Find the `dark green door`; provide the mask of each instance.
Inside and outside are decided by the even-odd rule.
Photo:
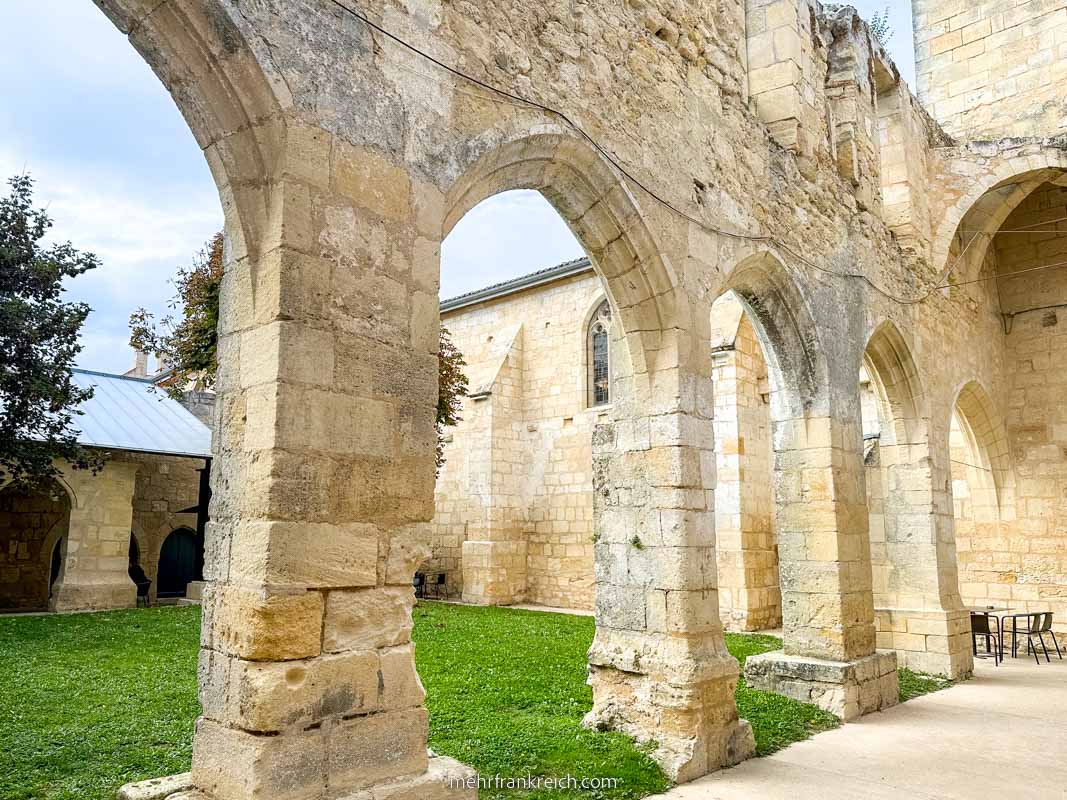
[[[196,579],[196,538],[194,533],[187,529],[180,529],[172,532],[165,541],[161,549],[158,572],[157,597],[185,597],[187,583]]]

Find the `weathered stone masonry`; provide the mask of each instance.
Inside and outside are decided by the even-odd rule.
[[[426,753],[426,715],[410,642],[411,574],[425,556],[434,503],[434,408],[439,243],[463,213],[491,194],[513,188],[540,189],[574,230],[601,277],[620,331],[611,419],[593,432],[597,636],[589,654],[594,706],[588,722],[657,742],[656,757],[674,779],[686,780],[751,755],[753,741],[732,700],[739,669],[724,647],[716,587],[714,403],[708,347],[711,303],[727,288],[741,296],[767,349],[785,652],[760,660],[758,675],[793,694],[818,699],[846,716],[879,708],[893,697],[893,653],[878,654],[857,378],[870,336],[891,320],[914,362],[921,395],[913,420],[928,462],[905,471],[916,493],[896,566],[909,587],[892,619],[953,675],[970,671],[948,502],[948,414],[960,387],[978,381],[1001,417],[1006,375],[1015,372],[989,283],[961,285],[909,306],[888,300],[854,274],[904,298],[988,268],[984,247],[965,247],[970,228],[994,234],[1003,216],[968,217],[984,201],[1017,204],[1029,193],[1020,175],[1056,178],[1067,165],[1046,117],[1029,132],[1033,139],[976,144],[948,139],[914,101],[865,27],[846,9],[829,16],[808,2],[514,4],[503,0],[359,4],[360,13],[459,70],[565,112],[605,149],[597,152],[558,116],[461,82],[324,0],[99,0],[171,90],[212,166],[227,217],[214,489],[200,677],[203,712],[194,743],[192,781],[215,798],[394,797],[474,796],[441,780],[464,768]],[[671,210],[605,160],[610,152],[632,176],[689,217]],[[936,570],[908,568],[933,555]]]

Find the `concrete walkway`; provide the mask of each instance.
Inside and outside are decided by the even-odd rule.
[[[1067,799],[1067,658],[1061,662],[1053,651],[1051,663],[1035,664],[1033,658],[1006,659],[1000,668],[985,660],[977,661],[974,679],[813,737],[766,758],[758,758],[667,792],[660,800],[926,800],[1005,798]]]

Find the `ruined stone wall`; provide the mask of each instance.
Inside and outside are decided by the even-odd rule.
[[[603,279],[621,330],[617,400],[592,437],[597,631],[589,656],[594,705],[587,721],[655,743],[654,757],[679,782],[745,758],[754,747],[733,701],[738,666],[723,646],[715,570],[713,403],[706,346],[711,302],[729,287],[742,294],[767,345],[780,506],[778,522],[786,652],[760,658],[767,684],[831,704],[847,718],[896,702],[894,656],[876,656],[857,376],[868,336],[890,318],[918,364],[930,449],[916,459],[925,510],[903,555],[910,575],[930,578],[906,599],[924,609],[923,645],[953,652],[951,674],[965,674],[969,652],[954,588],[954,545],[939,516],[947,507],[947,408],[965,378],[1003,392],[995,301],[974,286],[932,290],[945,276],[964,199],[1010,177],[1017,164],[1001,152],[957,152],[928,160],[932,248],[900,249],[865,186],[882,186],[872,148],[843,176],[830,111],[884,94],[894,71],[877,69],[869,31],[854,20],[832,28],[835,65],[852,58],[854,80],[824,84],[831,58],[816,4],[781,0],[770,43],[758,44],[759,21],[744,14],[760,2],[520,4],[509,0],[362,4],[361,13],[441,61],[530,102],[500,96],[443,70],[331,4],[315,0],[163,3],[100,0],[172,91],[211,163],[227,215],[227,265],[220,322],[217,463],[200,679],[204,711],[194,743],[193,781],[216,798],[302,797],[362,790],[420,796],[431,776],[426,750],[427,718],[410,643],[410,580],[433,509],[433,415],[440,241],[460,215],[491,194],[514,188],[540,189],[570,225]],[[786,77],[785,115],[774,120],[772,95],[749,102],[747,67],[769,46]],[[872,137],[870,109],[856,107],[854,135]],[[923,204],[895,205],[895,224],[905,224]],[[786,675],[799,662],[799,674],[825,678],[805,684]],[[1050,157],[1043,145],[1028,143],[1035,163]],[[930,291],[922,304],[887,300]]]
[[[493,478],[514,477],[515,492],[495,495],[499,513],[513,519],[518,539],[525,543],[525,590],[519,599],[538,604],[587,609],[593,606],[591,428],[607,408],[588,409],[586,396],[585,325],[603,292],[601,280],[592,272],[443,314],[442,320],[466,360],[472,398],[465,399],[461,424],[447,433],[451,438],[445,449],[446,463],[438,479],[433,534],[433,557],[426,569],[446,571],[449,595],[462,593],[462,541],[479,539]],[[507,388],[516,390],[508,402],[519,406],[503,430],[490,437],[481,432],[490,404],[498,404]],[[521,368],[514,374],[501,374],[506,365],[494,348],[498,342],[521,336]]]
[[[950,133],[964,139],[991,139],[1009,136],[1052,136],[1067,130],[1067,106],[1062,87],[1067,75],[1067,3],[1062,0],[1033,0],[1011,4],[996,0],[913,0],[918,97]]]

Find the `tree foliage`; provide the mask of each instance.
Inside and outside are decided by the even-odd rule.
[[[159,382],[172,397],[178,397],[189,385],[199,390],[213,387],[217,370],[217,332],[220,294],[223,275],[223,234],[219,231],[194,258],[191,266],[179,268],[174,283],[177,291],[169,306],[180,311],[180,321],[168,314],[157,326],[154,315],[142,308],[132,314],[130,320],[131,336],[129,344],[140,351],[153,354],[171,373]]]
[[[130,317],[131,345],[139,350],[154,354],[171,372],[161,383],[172,396],[178,397],[190,385],[198,389],[210,388],[214,385],[217,368],[217,333],[221,284],[223,276],[223,235],[220,231],[195,258],[191,268],[180,268],[174,283],[178,290],[169,307],[180,311],[181,319],[177,324],[172,316],[165,317],[157,324],[152,314],[141,308]],[[448,330],[441,328],[439,353],[439,394],[435,424],[437,432],[436,463],[439,469],[443,464],[444,429],[460,422],[459,414],[468,384],[463,369],[466,365],[462,355],[452,342]]]
[[[74,383],[71,370],[81,347],[78,335],[90,309],[85,303],[63,302],[63,280],[77,276],[100,265],[95,255],[77,251],[70,243],[42,244],[53,223],[44,210],[33,208],[33,180],[25,175],[9,179],[10,194],[0,199],[0,478],[26,485],[42,485],[59,474],[52,461],[63,458],[77,468],[100,469],[103,457],[78,445],[73,422],[79,404],[92,397],[92,389],[82,390]]]
[[[444,463],[444,428],[454,426],[462,420],[459,414],[462,407],[462,399],[467,396],[468,380],[463,371],[466,363],[461,353],[452,341],[449,331],[441,325],[438,361],[439,392],[435,424],[437,432],[436,465],[439,471]]]

